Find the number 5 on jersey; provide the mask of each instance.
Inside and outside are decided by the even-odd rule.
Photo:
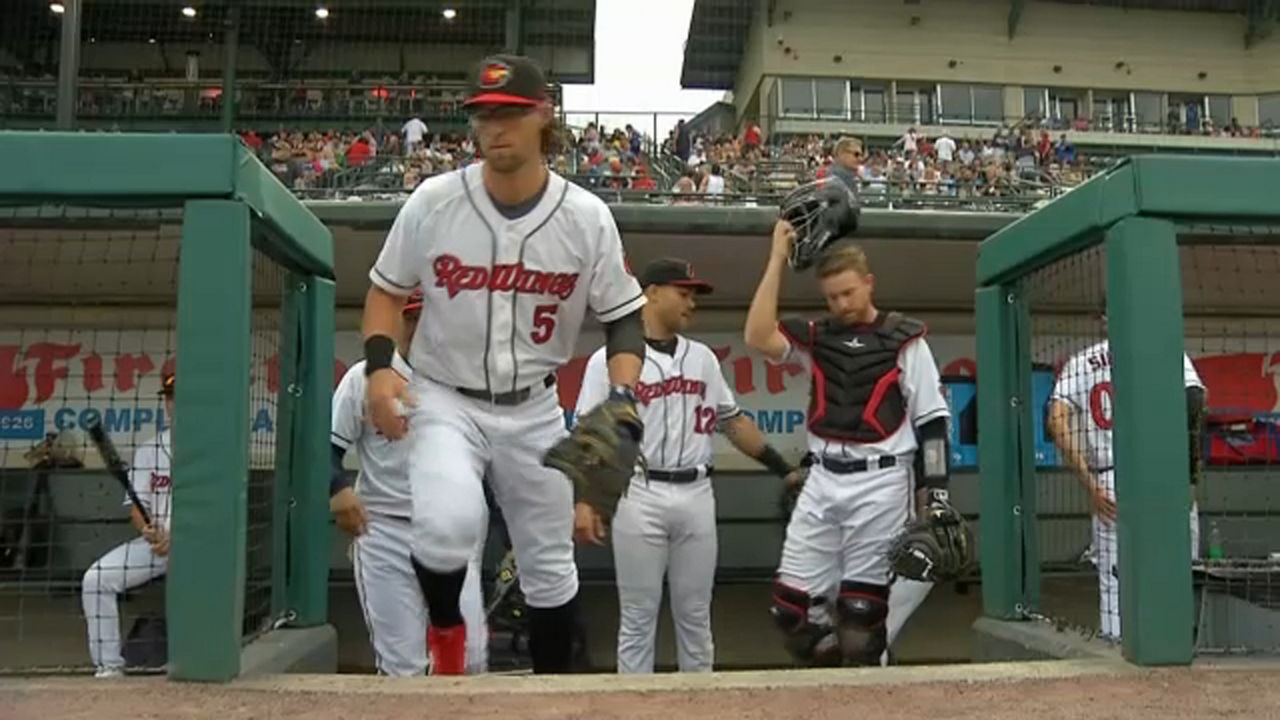
[[[533,328],[529,337],[534,344],[543,344],[549,341],[554,333],[556,322],[555,316],[560,304],[545,304],[535,306],[532,320]]]

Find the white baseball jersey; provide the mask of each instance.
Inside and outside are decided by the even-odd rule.
[[[356,493],[370,511],[406,518],[410,517],[412,502],[408,473],[408,443],[404,441],[390,441],[378,431],[365,411],[365,361],[361,360],[350,367],[334,392],[331,433],[331,443],[346,450],[355,445],[360,467],[355,486]],[[412,369],[400,354],[396,352],[392,361],[392,369],[407,380],[412,377]]]
[[[921,335],[907,341],[898,352],[897,363],[900,373],[898,380],[907,409],[905,422],[887,438],[873,443],[840,443],[808,432],[808,447],[813,452],[826,455],[856,458],[867,458],[890,455],[901,457],[912,454],[918,447],[915,428],[935,418],[950,418],[950,411],[946,401],[935,359],[925,338]],[[791,345],[789,340],[785,360],[801,362],[809,372],[813,371],[813,362],[804,348]]]
[[[172,450],[170,430],[166,429],[136,448],[130,470],[130,481],[138,499],[151,517],[153,525],[169,530],[171,521],[172,495],[171,467],[172,463]],[[123,504],[131,507],[131,502],[126,493]]]
[[[1113,421],[1113,393],[1111,377],[1112,360],[1108,341],[1103,340],[1089,347],[1073,356],[1062,368],[1058,375],[1050,399],[1068,402],[1076,409],[1078,417],[1083,419],[1086,460],[1095,471],[1110,468],[1114,466],[1112,433]],[[1189,357],[1183,353],[1184,386],[1204,388],[1203,383]]]
[[[608,323],[636,311],[646,302],[637,282],[626,270],[619,233],[608,206],[596,196],[551,172],[542,198],[530,212],[509,220],[495,206],[483,185],[480,163],[425,180],[405,202],[370,273],[371,282],[389,293],[408,296],[419,284],[424,292],[424,309],[409,353],[411,365],[444,385],[504,393],[534,385],[571,358],[588,308],[600,322]]]
[[[647,346],[639,382],[635,389],[638,410],[645,427],[642,452],[650,468],[658,470],[677,470],[710,465],[713,456],[712,437],[720,423],[741,413],[720,369],[720,363],[712,350],[702,343],[678,336],[675,351],[670,355]],[[590,357],[585,369],[576,412],[578,416],[592,409],[607,398],[610,385],[607,373],[606,348],[601,348]]]

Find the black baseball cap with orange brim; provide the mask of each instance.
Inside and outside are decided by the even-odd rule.
[[[543,72],[536,62],[527,57],[507,54],[486,57],[471,72],[468,83],[468,94],[462,105],[470,110],[485,106],[515,106],[532,107],[540,105],[548,101],[546,80]]]
[[[669,285],[690,288],[697,294],[701,295],[710,294],[713,290],[713,286],[708,282],[695,276],[693,267],[688,261],[677,258],[668,257],[655,260],[646,265],[638,279],[642,287],[647,287],[651,285]]]

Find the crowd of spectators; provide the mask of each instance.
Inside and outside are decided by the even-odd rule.
[[[936,138],[929,138],[911,128],[889,147],[862,148],[855,172],[864,192],[974,197],[1051,194],[1059,189],[1080,184],[1094,169],[1063,132],[1055,140],[1047,130],[1024,128],[1000,128],[988,137],[954,137],[945,133]],[[804,158],[813,177],[825,176],[837,159],[836,144],[806,137],[791,145],[792,151]]]
[[[649,153],[645,150],[650,141],[631,124],[611,130],[591,121],[577,134],[570,128],[562,128],[563,142],[552,164],[559,174],[572,177],[588,187],[615,190],[656,191],[658,186],[649,166]]]
[[[850,154],[849,139],[816,134],[766,139],[759,126],[749,121],[738,134],[707,135],[694,132],[681,120],[659,146],[632,125],[611,128],[592,122],[581,128],[559,128],[559,140],[547,162],[559,173],[589,188],[605,191],[663,192],[691,196],[674,202],[704,202],[721,195],[768,195],[831,173],[836,165],[844,165],[865,195],[891,198],[929,196],[967,198],[1049,197],[1078,184],[1115,161],[1113,156],[1089,157],[1078,151],[1067,132],[1052,131],[1031,117],[1016,125],[928,137],[912,126],[896,141],[865,144],[855,139],[856,157]],[[397,128],[323,132],[282,131],[266,137],[247,130],[242,137],[289,187],[300,191],[328,189],[401,193],[414,189],[424,178],[468,165],[478,157],[477,148],[466,134],[434,133],[416,116]]]
[[[990,135],[926,137],[912,127],[893,143],[864,147],[858,142],[858,158],[851,169],[864,192],[972,197],[1047,193],[1082,182],[1094,168],[1063,132],[1055,140],[1047,130],[1024,125],[1000,128]],[[794,185],[827,175],[837,160],[837,138],[815,134],[789,137],[765,144],[759,127],[750,122],[739,135],[702,136],[686,131],[684,123],[678,123],[663,147],[688,168],[670,189],[676,193],[762,192],[768,184]]]
[[[421,119],[413,117],[397,131],[377,128],[360,131],[282,131],[265,136],[251,130],[240,133],[242,139],[287,187],[299,191],[322,190],[327,188],[401,193],[413,190],[425,178],[471,164],[479,155],[471,137],[455,133],[433,133]],[[610,130],[592,123],[578,132],[561,127],[558,142],[547,162],[559,173],[589,187],[610,190],[657,191],[658,186],[649,169],[645,143],[652,143],[631,125]]]

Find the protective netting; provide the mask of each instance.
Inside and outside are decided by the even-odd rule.
[[[180,229],[174,216],[146,210],[92,210],[57,206],[0,209],[0,408],[0,673],[60,671],[79,668],[154,667],[164,664],[162,630],[169,513],[172,408],[162,390],[162,378],[175,367],[175,310]],[[103,469],[103,461],[86,436],[86,427],[99,422],[129,468],[128,477],[151,520],[150,541],[140,534],[145,522],[131,510],[121,483]]]
[[[1203,454],[1206,467],[1197,492],[1201,529],[1201,559],[1195,567],[1198,653],[1273,652],[1280,650],[1280,486],[1280,309],[1273,290],[1280,273],[1280,226],[1201,226],[1183,227],[1180,233],[1184,302],[1184,327],[1188,351],[1207,390],[1207,430]]]
[[[1035,461],[1034,491],[1038,550],[1041,578],[1039,612],[1059,626],[1076,628],[1089,636],[1105,632],[1119,615],[1117,580],[1111,569],[1118,563],[1115,547],[1115,525],[1098,518],[1098,510],[1106,511],[1114,480],[1109,450],[1111,427],[1110,363],[1104,319],[1105,255],[1101,245],[1067,256],[1029,275],[1022,283],[1030,310],[1030,333],[1033,437]],[[1077,454],[1081,461],[1073,465],[1072,456]]]
[[[224,102],[222,82],[231,54],[239,88],[234,115],[242,126],[270,120],[313,129],[364,131],[389,125],[393,131],[412,116],[451,130],[464,124],[458,107],[467,69],[483,55],[507,48],[530,54],[583,83],[590,75],[589,48],[594,30],[594,3],[583,0],[547,0],[519,5],[499,0],[413,2],[409,0],[317,0],[313,2],[283,2],[279,0],[62,0],[8,0],[0,5],[0,81],[0,115],[11,121],[50,121],[55,117],[60,39],[63,25],[78,15],[81,37],[76,114],[86,124],[106,127],[135,120],[212,121],[222,116]]]
[[[253,258],[253,283],[254,310],[252,322],[250,397],[250,447],[247,504],[246,566],[246,591],[243,628],[245,642],[249,642],[278,619],[284,604],[286,522],[287,506],[281,507],[281,501],[287,502],[287,493],[280,485],[282,478],[276,471],[281,363],[282,300],[287,274],[283,267],[259,250],[255,250]]]

